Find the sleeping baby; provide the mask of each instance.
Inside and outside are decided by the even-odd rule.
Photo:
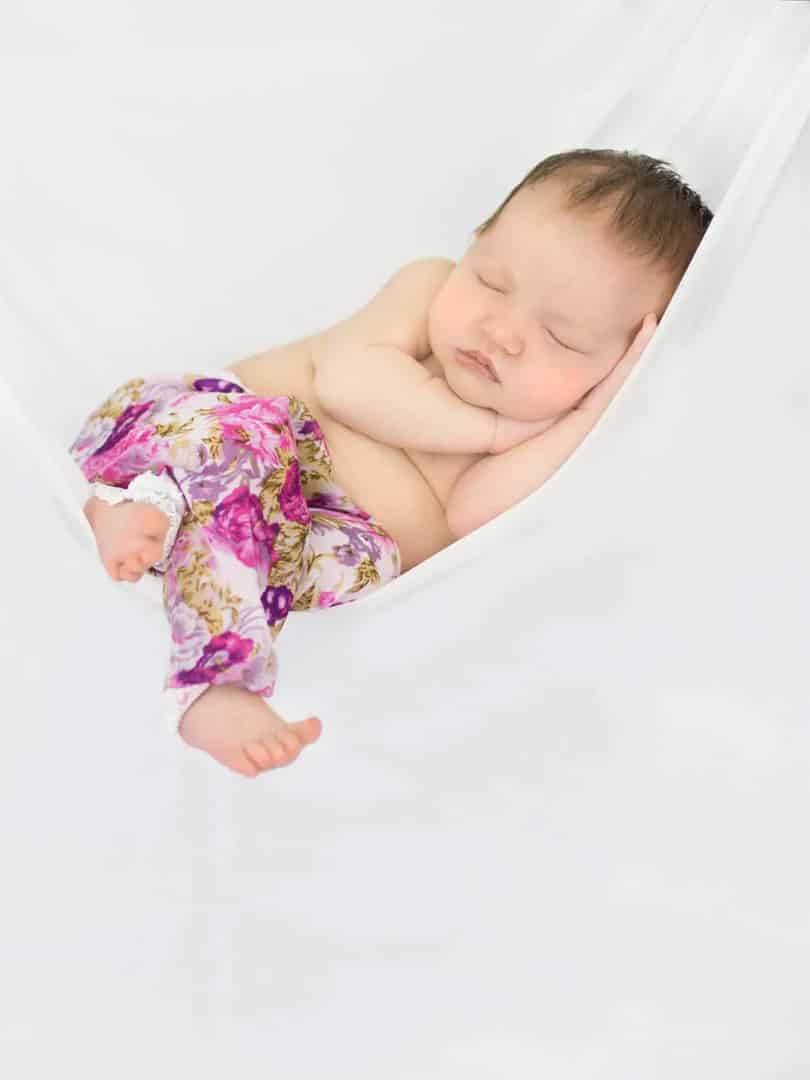
[[[160,577],[171,639],[164,693],[168,721],[185,741],[245,777],[290,763],[322,732],[319,717],[287,722],[270,705],[277,678],[275,641],[289,613],[350,603],[376,590],[536,491],[581,444],[644,350],[712,219],[712,212],[664,161],[625,151],[576,150],[543,159],[507,196],[458,261],[429,257],[404,264],[360,312],[328,329],[242,360],[226,370],[129,379],[89,416],[69,449],[93,489],[85,508],[105,571],[116,581],[136,582],[146,573]]]

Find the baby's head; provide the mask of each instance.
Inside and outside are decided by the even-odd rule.
[[[664,161],[629,152],[581,149],[548,157],[531,170],[489,218],[475,230],[475,238],[433,301],[427,322],[431,348],[453,390],[463,399],[513,418],[531,420],[555,417],[568,410],[611,371],[631,343],[648,311],[660,321],[714,214]],[[490,360],[500,381],[494,382],[458,362],[457,350],[480,352]]]

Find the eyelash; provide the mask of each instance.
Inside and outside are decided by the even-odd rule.
[[[503,294],[503,290],[497,288],[493,285],[483,279],[480,275],[476,274],[477,279],[486,287],[489,288],[498,293]],[[563,348],[569,351],[576,351],[571,347],[566,345],[560,341],[547,329],[547,332],[552,339],[554,341]]]

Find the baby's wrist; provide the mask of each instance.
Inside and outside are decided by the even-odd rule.
[[[498,454],[507,448],[503,444],[503,426],[501,422],[501,416],[496,410],[492,410],[492,415],[493,419],[492,426],[492,435],[490,445],[488,451],[489,454]]]

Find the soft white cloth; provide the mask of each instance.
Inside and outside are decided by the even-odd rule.
[[[0,115],[5,165],[0,174],[0,441],[5,470],[0,646],[5,741],[0,761],[3,820],[3,986],[0,1056],[11,1074],[52,1075],[74,1060],[84,1076],[144,1076],[159,1045],[163,1072],[311,1078],[637,1080],[802,1078],[810,1068],[809,887],[805,830],[810,811],[807,651],[810,621],[806,500],[810,387],[805,328],[810,158],[810,4],[739,0],[506,4],[292,5],[87,4],[11,6],[0,35]],[[397,266],[421,254],[460,254],[477,225],[541,156],[581,145],[634,148],[667,159],[697,187],[718,215],[642,362],[583,446],[538,494],[358,604],[292,617],[279,642],[278,710],[291,720],[319,714],[325,733],[293,766],[248,782],[163,736],[158,711],[166,644],[165,616],[101,575],[78,504],[64,496],[63,449],[92,404],[129,373],[210,369],[317,330],[356,310]]]

